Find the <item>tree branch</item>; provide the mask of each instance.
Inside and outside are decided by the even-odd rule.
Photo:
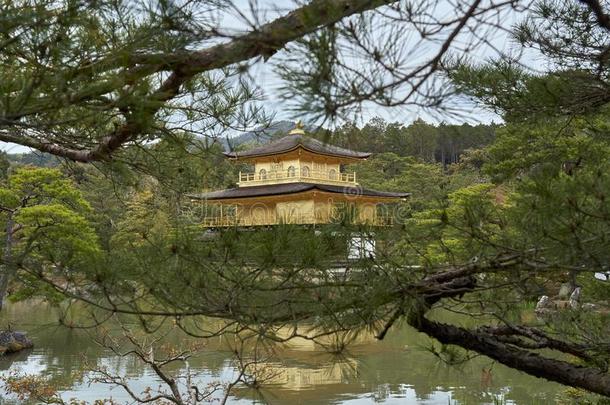
[[[509,367],[526,372],[531,375],[574,387],[578,387],[601,395],[610,396],[610,374],[596,368],[574,365],[564,361],[548,358],[527,350],[519,349],[501,342],[492,335],[479,330],[475,332],[456,326],[431,321],[424,317],[420,317],[417,322],[412,324],[416,329],[433,337],[443,344],[452,344],[487,356]]]
[[[179,52],[167,55],[156,55],[140,56],[141,62],[155,64],[134,67],[138,71],[144,71],[149,74],[170,71],[169,77],[142,102],[146,107],[136,115],[129,116],[124,123],[103,139],[96,147],[89,149],[77,149],[65,147],[56,143],[25,136],[18,136],[5,132],[0,134],[0,140],[15,143],[79,162],[91,162],[111,159],[113,153],[123,145],[146,131],[154,121],[155,114],[163,107],[164,103],[176,97],[179,93],[181,86],[200,73],[229,66],[243,61],[262,56],[266,60],[288,43],[323,27],[331,25],[346,17],[392,3],[397,0],[313,0],[308,4],[229,42],[216,45],[204,50]]]

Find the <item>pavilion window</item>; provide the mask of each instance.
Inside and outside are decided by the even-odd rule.
[[[296,170],[294,166],[289,166],[287,170],[287,173],[288,177],[295,177],[296,175]]]
[[[310,177],[310,168],[307,166],[303,166],[302,169],[302,176],[305,177]]]
[[[336,180],[337,178],[337,173],[335,169],[330,169],[328,173],[329,179],[332,180]]]
[[[261,169],[259,172],[259,179],[262,180],[266,180],[267,178],[267,171],[265,169]]]

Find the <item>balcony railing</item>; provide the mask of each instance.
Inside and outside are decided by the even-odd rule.
[[[321,182],[329,184],[335,184],[346,185],[344,184],[356,185],[356,172],[344,173],[328,171],[298,170],[296,167],[294,171],[285,170],[281,171],[272,171],[264,173],[239,173],[239,180],[238,185],[243,186],[285,183],[298,182]]]

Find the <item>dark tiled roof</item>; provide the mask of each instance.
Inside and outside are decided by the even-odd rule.
[[[292,134],[279,139],[275,141],[246,151],[234,152],[225,152],[226,156],[232,158],[245,158],[272,155],[291,151],[300,147],[311,152],[320,154],[343,157],[360,159],[370,157],[370,153],[354,151],[331,145],[310,137],[299,134]]]
[[[279,195],[291,194],[314,190],[318,190],[332,193],[343,194],[354,197],[357,196],[367,196],[397,198],[409,197],[410,193],[403,193],[387,192],[365,189],[360,187],[344,186],[296,182],[282,184],[242,187],[229,189],[194,195],[190,195],[191,198],[213,200],[256,197]]]

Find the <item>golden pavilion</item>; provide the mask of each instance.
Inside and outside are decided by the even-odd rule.
[[[358,152],[331,145],[305,135],[302,126],[298,125],[288,135],[275,141],[246,151],[224,153],[231,160],[249,163],[253,166],[253,173],[239,173],[238,187],[195,195],[195,199],[205,201],[210,208],[204,220],[204,227],[257,226],[284,224],[327,224],[343,220],[348,211],[351,223],[382,225],[392,224],[391,216],[379,209],[382,205],[399,201],[407,197],[410,193],[395,193],[365,189],[359,186],[355,172],[348,173],[341,170],[345,165],[367,159],[371,153]]]

